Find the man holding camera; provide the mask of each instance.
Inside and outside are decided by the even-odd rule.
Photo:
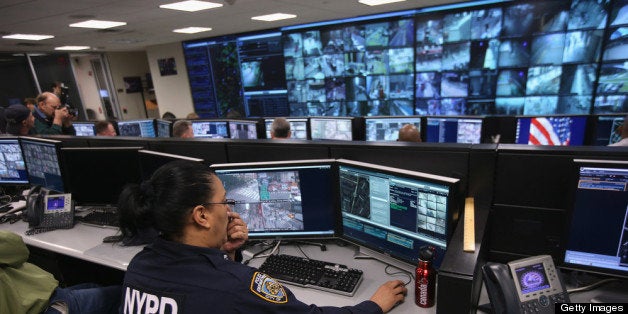
[[[43,135],[51,134],[76,135],[76,132],[72,124],[73,116],[69,113],[66,105],[62,105],[58,96],[50,92],[45,92],[36,97],[37,105],[33,113],[35,117],[35,124],[34,128],[36,134]]]

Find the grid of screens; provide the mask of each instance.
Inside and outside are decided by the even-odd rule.
[[[159,137],[171,137],[171,130],[172,122],[170,121],[165,120],[161,120],[157,119],[155,124],[156,130],[156,136]]]
[[[253,121],[229,121],[229,130],[230,138],[235,139],[258,139],[257,130],[257,122]]]
[[[74,127],[76,132],[76,136],[93,136],[97,133],[95,133],[94,123],[90,122],[75,122],[72,124]]]
[[[424,245],[433,245],[437,251],[435,265],[439,266],[445,251],[451,230],[453,212],[457,210],[454,205],[455,184],[459,180],[398,169],[341,160],[339,164],[339,182],[342,219],[343,237],[360,245],[391,256],[414,265],[418,262],[418,249]]]
[[[47,189],[60,192],[65,192],[61,168],[59,161],[59,150],[60,142],[42,139],[28,138],[21,138],[20,141],[24,159],[28,173],[29,181],[31,185],[39,185]]]
[[[621,133],[619,128],[623,125],[625,116],[602,115],[597,117],[597,121],[595,131],[595,136],[594,140],[593,145],[604,146],[615,143],[621,140]]]
[[[22,151],[18,139],[14,138],[15,139],[0,139],[0,184],[7,184],[11,185],[16,184],[26,184],[29,182],[24,160],[23,159]]]
[[[482,135],[482,119],[470,118],[438,117],[427,117],[426,136],[425,134],[426,142],[445,143],[465,143],[476,144],[480,143]]]
[[[307,133],[307,129],[308,119],[306,118],[291,118],[287,119],[290,124],[291,132],[291,139],[308,139]],[[268,119],[264,119],[266,134],[266,138],[269,139],[271,138],[271,126],[274,119],[270,118],[266,118]]]
[[[368,117],[365,119],[366,129],[366,141],[396,141],[398,138],[399,129],[406,124],[412,124],[416,126],[419,131],[421,131],[421,117]]]
[[[154,123],[152,119],[150,120],[139,120],[121,121],[117,122],[118,132],[120,136],[148,137],[156,137]]]
[[[557,145],[562,146],[583,145],[585,134],[585,130],[587,117],[583,116],[578,117],[560,116],[552,117],[523,117],[517,118],[517,122],[515,144],[546,145]]]
[[[227,198],[236,200],[235,210],[248,225],[250,238],[272,238],[281,237],[304,238],[331,237],[335,236],[336,222],[336,198],[334,192],[334,174],[333,161],[296,161],[292,162],[279,162],[232,164],[216,164],[212,166],[224,185],[227,192]]]
[[[194,137],[201,138],[228,138],[228,121],[214,121],[192,120],[192,126]]]
[[[315,140],[319,139],[330,140],[353,140],[352,124],[353,120],[349,118],[335,118],[311,117],[310,120],[311,139]]]
[[[626,0],[551,0],[547,1],[506,2],[474,7],[472,2],[456,8],[396,12],[375,16],[288,27],[272,33],[251,36],[263,49],[263,56],[251,59],[249,40],[233,38],[229,45],[220,40],[200,40],[183,43],[189,72],[195,105],[202,106],[208,99],[221,104],[223,89],[229,84],[236,108],[248,102],[240,95],[267,85],[282,93],[271,99],[257,101],[257,110],[247,109],[246,116],[263,116],[265,110],[286,112],[283,116],[454,115],[536,115],[628,112],[628,39],[628,4]],[[282,69],[273,73],[281,77],[266,83],[264,67],[267,63]],[[240,52],[240,59],[218,60],[218,56],[228,52]],[[238,74],[225,79],[223,73]]]
[[[575,192],[574,206],[569,229],[564,260],[568,267],[606,273],[617,274],[624,277],[628,277],[628,161],[608,161],[576,160],[577,184],[574,188]]]

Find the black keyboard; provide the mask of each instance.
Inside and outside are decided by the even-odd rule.
[[[349,296],[353,296],[361,281],[363,272],[361,270],[348,268],[347,266],[328,262],[287,255],[270,255],[259,268],[259,270],[280,281],[303,287],[317,289]]]
[[[83,217],[76,218],[77,220],[83,223],[99,226],[106,227],[119,227],[118,220],[118,216],[117,211],[109,209],[104,210],[96,209],[89,213]]]

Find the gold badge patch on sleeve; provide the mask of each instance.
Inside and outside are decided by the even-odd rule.
[[[263,273],[255,272],[252,278],[250,289],[254,294],[265,300],[269,302],[282,304],[283,303],[287,303],[288,300],[287,295],[282,285],[273,278]]]

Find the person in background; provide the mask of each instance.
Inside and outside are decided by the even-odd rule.
[[[271,127],[271,139],[288,139],[291,137],[291,133],[290,124],[288,120],[282,117],[279,117],[274,119],[272,124]]]
[[[177,120],[173,125],[173,137],[184,138],[194,138],[193,127],[192,129],[192,124],[190,121],[186,120]]]
[[[162,119],[176,119],[176,116],[172,113],[168,111],[166,112],[162,115]]]
[[[416,126],[412,124],[405,124],[400,128],[397,141],[410,142],[421,142],[420,132]]]
[[[95,123],[94,127],[96,134],[96,136],[117,136],[117,134],[113,125],[110,121],[103,120]]]
[[[621,139],[621,140],[615,143],[607,145],[610,146],[628,146],[628,115],[624,116],[624,120],[623,124],[616,129],[615,132],[620,135]]]
[[[34,111],[35,108],[37,104],[37,102],[35,98],[25,98],[24,100],[24,104],[31,112]]]
[[[53,134],[76,135],[76,132],[72,124],[73,117],[69,114],[67,107],[61,107],[60,99],[54,94],[50,92],[45,92],[36,97],[37,105],[33,114],[35,117],[35,134],[45,135],[48,134]]]
[[[200,118],[199,115],[194,112],[192,112],[187,115],[186,119],[191,120],[198,119]]]
[[[4,113],[6,121],[6,133],[13,135],[33,135],[34,130],[33,130],[35,119],[32,113],[26,106],[20,104],[12,105],[5,109]]]
[[[67,94],[68,88],[61,82],[57,81],[53,83],[52,82],[50,91],[56,95],[60,100],[61,105],[65,106],[68,105],[68,98]]]
[[[156,170],[151,178],[139,184],[128,184],[121,193],[118,203],[120,230],[125,237],[132,237],[147,228],[155,228],[161,235],[132,258],[124,276],[121,313],[147,313],[151,305],[146,299],[159,300],[161,312],[198,313],[376,313],[387,313],[394,305],[404,300],[407,290],[401,280],[389,281],[380,286],[371,299],[345,308],[309,305],[299,301],[289,289],[276,280],[252,267],[242,264],[235,252],[248,240],[248,228],[239,215],[231,209],[235,201],[226,199],[226,191],[221,181],[206,164],[192,161],[181,160],[168,163]]]
[[[95,284],[89,283],[62,288],[52,274],[35,265],[28,262],[30,252],[19,235],[8,231],[0,230],[0,313],[43,313],[47,314],[58,313],[91,313],[96,314],[117,313],[120,305],[121,286],[115,286],[101,287]]]

